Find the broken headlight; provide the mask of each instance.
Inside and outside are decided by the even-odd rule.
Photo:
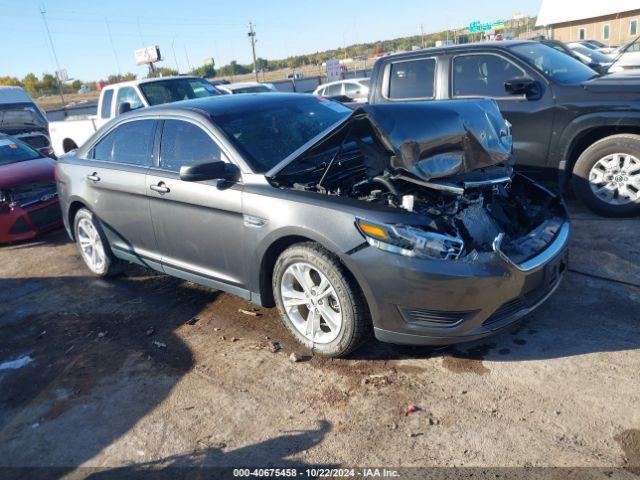
[[[371,246],[394,253],[415,257],[445,260],[455,260],[463,253],[464,243],[462,239],[433,232],[426,231],[416,227],[405,225],[392,225],[379,223],[357,218],[355,225]]]

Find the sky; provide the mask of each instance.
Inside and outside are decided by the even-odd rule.
[[[213,57],[217,66],[222,66],[233,60],[246,64],[251,62],[251,50],[247,32],[249,20],[255,24],[258,57],[273,59],[325,50],[352,44],[419,34],[421,25],[426,33],[467,25],[472,21],[493,21],[512,17],[516,11],[526,14],[537,14],[542,0],[454,0],[447,2],[440,0],[275,0],[123,0],[94,1],[88,0],[0,0],[0,76],[16,76],[20,78],[31,72],[39,76],[56,70],[56,62],[48,41],[40,9],[45,10],[53,43],[60,68],[66,69],[69,77],[85,81],[104,79],[108,74],[131,72],[144,75],[146,69],[135,65],[133,51],[146,45],[159,45],[164,61],[158,64],[185,72],[204,63],[204,59]]]

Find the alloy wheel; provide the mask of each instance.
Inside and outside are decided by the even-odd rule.
[[[634,202],[640,202],[640,160],[633,155],[621,153],[614,153],[606,156],[597,161],[590,170],[589,177],[590,186],[593,193],[602,201],[611,205],[625,205]]]
[[[308,340],[314,343],[321,344],[329,343],[337,338],[342,327],[343,320],[340,303],[334,287],[323,273],[311,264],[304,262],[296,262],[289,266],[283,274],[280,287],[280,291],[285,312],[289,319],[297,330]]]
[[[99,234],[93,223],[88,218],[83,218],[78,221],[77,230],[78,240],[80,247],[81,253],[85,262],[94,273],[99,273],[105,268],[106,262],[106,257],[103,244]]]

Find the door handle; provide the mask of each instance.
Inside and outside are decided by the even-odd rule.
[[[97,172],[95,172],[85,177],[89,180],[90,180],[95,183],[96,182],[100,181],[100,177],[97,174]]]
[[[161,182],[156,185],[152,185],[151,184],[150,189],[157,192],[161,194],[169,193],[170,189],[166,186],[164,182]]]

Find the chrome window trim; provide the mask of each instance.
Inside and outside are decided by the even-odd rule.
[[[381,92],[381,97],[387,101],[394,102],[419,101],[424,100],[432,100],[436,99],[438,70],[438,55],[431,55],[433,56],[411,58],[399,60],[394,62],[389,62],[385,65],[384,70]],[[411,97],[393,98],[389,97],[391,69],[393,65],[410,62],[421,61],[425,61],[427,60],[434,60],[434,66],[433,91],[433,96],[427,97]]]

